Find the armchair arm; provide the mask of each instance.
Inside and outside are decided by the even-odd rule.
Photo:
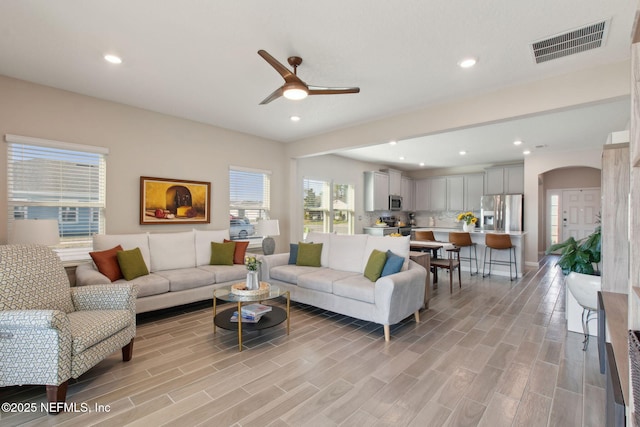
[[[116,309],[123,310],[128,310],[135,314],[135,305],[137,294],[137,287],[131,283],[115,283],[107,285],[96,285],[77,287],[71,288],[71,295],[74,306],[78,311],[91,310],[112,310]]]
[[[13,329],[49,329],[68,330],[69,326],[68,318],[64,312],[57,310],[9,310],[5,311],[0,311],[0,330]]]
[[[423,267],[413,261],[409,261],[409,268],[401,272],[379,278],[375,284],[375,303],[379,310],[382,318],[387,321],[380,323],[392,325],[399,322],[422,307],[424,300],[425,284],[427,272]]]

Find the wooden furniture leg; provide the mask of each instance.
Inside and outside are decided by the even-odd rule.
[[[131,360],[133,352],[133,348],[134,338],[131,339],[131,340],[126,346],[122,347],[122,358],[124,362],[127,362]]]
[[[46,391],[47,399],[50,404],[49,409],[50,409],[49,414],[55,414],[59,413],[58,407],[55,405],[51,405],[52,403],[65,402],[68,384],[68,380],[57,386],[51,385],[46,385]]]
[[[390,341],[390,326],[388,325],[383,325],[384,331],[385,342],[386,341]]]

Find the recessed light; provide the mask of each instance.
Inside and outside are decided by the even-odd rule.
[[[293,122],[297,122],[301,120],[302,119],[298,116],[294,115],[290,117],[290,120]]]
[[[458,65],[462,68],[470,68],[477,64],[477,59],[475,58],[465,58],[458,62]]]
[[[520,140],[517,140],[512,143],[517,146],[518,146],[522,144],[524,142]]]
[[[399,159],[400,160],[405,160],[405,157],[404,156],[400,156]]]
[[[467,153],[467,152],[463,150],[458,153],[461,155],[466,155]]]
[[[532,152],[529,150],[524,150],[523,153],[524,155],[528,155]]]
[[[426,165],[425,164],[424,162],[420,162],[419,165],[420,166],[422,167]]]
[[[396,145],[397,143],[397,141],[393,140],[388,143],[391,145]]]
[[[105,56],[104,54],[104,59],[108,62],[112,63],[113,64],[120,64],[122,63],[122,59],[119,57],[115,55],[110,54],[106,54]]]

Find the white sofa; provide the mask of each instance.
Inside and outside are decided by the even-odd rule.
[[[427,272],[424,268],[409,259],[409,237],[384,237],[365,235],[342,235],[310,232],[305,241],[322,244],[321,267],[312,267],[289,264],[289,253],[269,255],[262,257],[262,275],[264,280],[289,290],[292,300],[363,320],[383,324],[385,340],[389,341],[390,333],[389,325],[398,323],[412,314],[419,322],[419,311],[424,303],[425,284]],[[379,278],[375,283],[371,281],[363,275],[372,250],[389,251],[406,259],[400,272]]]
[[[95,235],[93,239],[93,251],[109,250],[120,244],[124,250],[139,248],[150,274],[136,278],[129,282],[121,278],[113,283],[134,283],[139,288],[136,303],[136,312],[141,313],[203,300],[212,299],[214,289],[232,284],[246,279],[247,270],[243,264],[225,265],[209,265],[211,257],[211,242],[222,242],[229,237],[229,230],[193,230],[189,232],[124,234],[118,235]],[[76,272],[76,281],[78,286],[111,283],[107,277],[100,273],[94,262],[78,265]]]

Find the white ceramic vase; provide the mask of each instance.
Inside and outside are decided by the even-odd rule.
[[[463,222],[463,231],[468,232],[473,232],[475,227],[474,228],[474,224],[468,224],[465,222]]]
[[[256,271],[249,271],[247,274],[246,281],[246,285],[248,290],[255,290],[259,289],[260,284],[259,286],[258,272]]]

